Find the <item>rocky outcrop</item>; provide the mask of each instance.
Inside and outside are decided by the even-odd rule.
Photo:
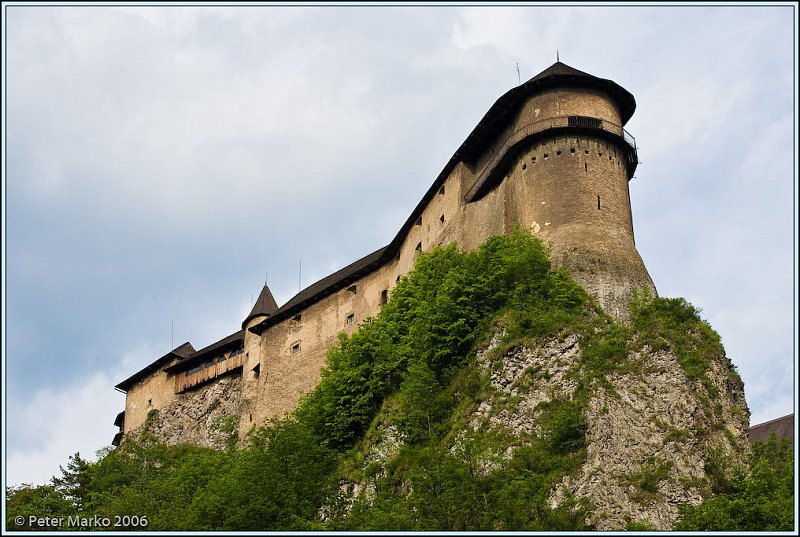
[[[241,407],[241,392],[242,380],[240,375],[231,375],[176,395],[175,399],[157,412],[152,412],[143,428],[148,432],[154,435],[156,439],[169,445],[190,444],[218,449],[222,449],[231,442],[235,442]]]
[[[620,530],[633,523],[659,530],[669,530],[677,517],[679,503],[697,504],[711,491],[704,468],[724,460],[727,465],[741,463],[749,448],[747,443],[748,413],[742,385],[725,355],[713,357],[703,380],[691,378],[682,370],[674,354],[667,350],[653,352],[646,348],[629,354],[624,367],[590,383],[585,411],[586,427],[586,461],[575,475],[566,476],[551,493],[549,503],[555,508],[568,494],[589,501],[592,508],[592,524],[600,530]],[[583,377],[579,338],[573,335],[548,342],[536,347],[517,346],[496,357],[492,352],[501,339],[496,335],[488,347],[477,355],[479,362],[490,375],[496,395],[482,403],[473,415],[471,426],[477,429],[482,423],[507,429],[518,437],[539,433],[543,403],[573,398]]]

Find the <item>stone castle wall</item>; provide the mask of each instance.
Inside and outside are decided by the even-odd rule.
[[[505,177],[472,202],[465,201],[468,193],[478,179],[497,163],[494,159],[508,147],[508,138],[523,129],[546,130],[549,118],[557,118],[559,127],[566,125],[566,116],[588,116],[618,126],[622,123],[616,101],[601,91],[586,88],[562,88],[541,91],[526,100],[507,127],[475,160],[456,164],[403,237],[397,256],[350,285],[312,303],[292,318],[283,319],[259,334],[249,330],[267,317],[253,317],[245,327],[244,346],[245,356],[241,376],[240,433],[292,411],[304,395],[318,385],[328,349],[336,343],[339,333],[352,333],[361,322],[379,312],[385,292],[390,294],[400,276],[412,270],[418,251],[455,242],[463,249],[475,249],[493,235],[507,233],[517,226],[531,229],[552,245],[553,262],[566,268],[611,314],[623,319],[631,289],[645,286],[655,290],[635,246],[628,188],[628,171],[622,148],[606,137],[583,134],[545,134],[527,144],[504,171]],[[163,371],[146,378],[128,393],[126,423],[141,424],[150,409],[166,407],[175,397],[173,385]]]

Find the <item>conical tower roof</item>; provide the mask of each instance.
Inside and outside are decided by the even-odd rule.
[[[242,328],[244,328],[251,319],[258,316],[267,316],[271,315],[278,310],[277,304],[267,284],[265,283],[250,313],[242,323]]]
[[[634,112],[636,107],[635,99],[632,94],[613,81],[593,76],[558,61],[521,85],[528,90],[534,89],[538,91],[552,86],[577,86],[594,87],[605,91],[610,94],[618,105],[623,125],[630,119]]]

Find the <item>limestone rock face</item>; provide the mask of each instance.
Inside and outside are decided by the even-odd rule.
[[[240,375],[233,375],[176,395],[175,399],[153,416],[144,427],[160,441],[168,445],[189,444],[218,449],[223,448],[236,430],[241,410],[241,394],[242,380]]]
[[[669,530],[677,517],[679,503],[699,503],[710,490],[704,468],[711,459],[722,455],[734,463],[742,461],[749,448],[746,435],[749,419],[742,383],[732,372],[732,365],[725,355],[713,357],[704,382],[687,376],[671,351],[651,351],[646,348],[628,355],[629,367],[609,375],[602,381],[593,381],[585,411],[587,459],[577,474],[565,477],[551,493],[549,503],[555,508],[568,493],[591,502],[593,514],[591,522],[599,530],[622,530],[630,522],[645,524],[656,530]],[[472,427],[487,419],[492,427],[505,427],[516,435],[537,434],[541,404],[557,399],[571,400],[576,391],[581,374],[580,345],[576,335],[550,341],[536,348],[521,346],[510,349],[499,359],[490,359],[490,351],[499,343],[496,335],[487,349],[479,353],[478,360],[485,369],[491,371],[491,381],[498,395],[480,405],[474,414]]]

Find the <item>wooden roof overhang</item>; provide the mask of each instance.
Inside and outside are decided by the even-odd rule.
[[[181,360],[186,358],[194,352],[194,349],[190,343],[186,342],[163,356],[118,384],[114,387],[120,391],[127,392],[131,387],[144,378],[160,370],[166,365],[175,360]]]
[[[198,351],[184,359],[164,369],[167,373],[174,374],[189,369],[199,363],[211,356],[230,350],[234,350],[238,348],[242,348],[244,339],[244,330],[240,330]]]

